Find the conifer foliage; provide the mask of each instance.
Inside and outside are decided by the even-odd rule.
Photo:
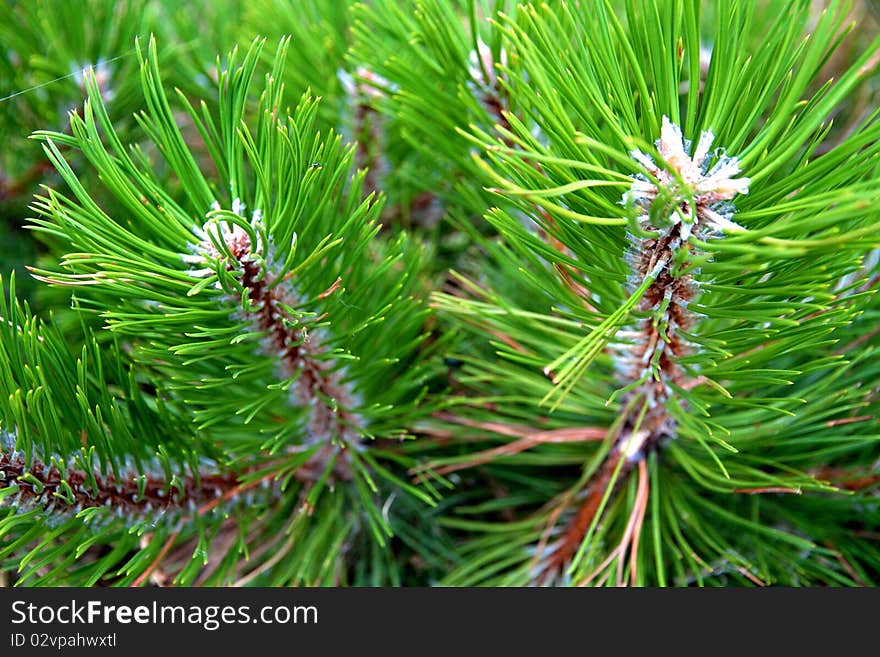
[[[305,97],[287,117],[279,101],[286,39],[259,95],[251,94],[261,47],[259,41],[241,57],[233,50],[219,79],[218,117],[181,102],[205,143],[201,163],[184,140],[162,86],[153,41],[141,67],[147,110],[136,117],[151,142],[127,148],[117,139],[93,75],[83,116],[71,116],[71,134],[37,133],[71,193],[49,190],[35,201],[34,228],[64,242],[67,250],[56,271],[34,269],[39,280],[75,288],[77,310],[101,315],[101,335],[86,334],[92,346],[78,360],[12,300],[4,316],[9,318],[4,393],[8,431],[4,468],[10,504],[23,512],[6,517],[6,523],[26,525],[19,545],[39,536],[39,554],[52,554],[59,567],[96,542],[113,544],[113,557],[85,570],[91,583],[111,568],[120,569],[121,584],[155,575],[179,583],[266,579],[276,584],[348,582],[341,553],[356,549],[352,536],[365,534],[381,548],[391,531],[381,495],[410,494],[430,504],[431,496],[392,475],[388,467],[429,376],[423,363],[410,362],[422,339],[426,305],[413,297],[417,250],[404,248],[405,237],[378,243],[375,198],[361,196],[363,173],[351,173],[352,150],[336,134],[321,136],[310,129],[317,102]],[[77,180],[62,154],[62,146],[79,148],[120,207],[111,216]],[[42,526],[47,510],[72,516],[49,537],[59,545],[47,551]],[[34,361],[67,373],[65,377],[31,375]],[[71,524],[92,530],[84,543],[65,535]],[[104,380],[102,367],[126,363],[127,373]],[[21,354],[15,335],[27,335],[35,351]],[[75,433],[71,409],[81,410],[82,434]],[[368,442],[378,436],[390,447],[387,456]],[[256,98],[252,125],[242,120],[248,104]],[[22,577],[39,577],[42,559]],[[173,184],[184,193],[177,200],[166,191]],[[56,409],[49,400],[58,397],[72,402]],[[216,176],[210,181],[202,172],[209,162]],[[116,383],[129,385],[111,395]],[[51,415],[39,423],[42,408]],[[59,436],[70,434],[60,450]]]
[[[122,106],[99,66],[81,77],[86,99],[63,126],[30,126],[45,155],[33,164],[47,175],[25,218],[7,206],[4,220],[25,222],[43,246],[28,274],[41,286],[29,299],[54,311],[35,313],[15,287],[25,272],[5,273],[0,318],[0,567],[18,585],[857,585],[880,582],[878,259],[880,248],[880,114],[876,101],[880,45],[865,4],[830,1],[820,13],[809,1],[739,3],[674,0],[536,3],[478,0],[303,1],[301,11],[273,0],[236,8],[238,46],[215,60],[174,9],[159,2],[122,22],[139,34],[124,64],[139,72],[139,92],[127,78]],[[22,131],[26,119],[9,117],[2,132]],[[188,63],[175,69],[167,63],[174,52]]]

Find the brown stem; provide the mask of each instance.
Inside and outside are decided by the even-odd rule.
[[[623,355],[624,372],[621,383],[625,385],[642,379],[648,374],[644,382],[628,393],[625,399],[630,402],[642,399],[644,403],[628,403],[622,431],[599,469],[587,484],[587,495],[568,524],[541,572],[544,581],[561,573],[575,555],[587,534],[596,521],[603,499],[614,494],[636,465],[641,469],[646,455],[674,431],[675,424],[666,409],[671,383],[684,387],[697,384],[686,378],[677,360],[687,353],[687,345],[676,332],[678,328],[686,329],[692,320],[686,308],[694,293],[690,275],[677,273],[672,264],[677,249],[690,250],[686,240],[682,239],[682,223],[670,227],[664,236],[639,240],[635,272],[642,280],[653,275],[655,279],[639,301],[637,308],[644,316],[637,326],[638,340],[618,349]],[[641,441],[630,450],[629,442],[637,438]],[[634,433],[634,427],[638,428],[638,437]]]
[[[616,489],[632,469],[635,463],[625,460],[621,463],[622,455],[613,449],[607,456],[589,483],[589,490],[586,498],[568,524],[563,534],[555,543],[555,548],[542,572],[541,581],[554,577],[564,570],[576,553],[593,523],[610,485]],[[612,479],[619,464],[620,468],[616,481],[612,484]]]
[[[129,515],[138,515],[175,508],[185,508],[190,505],[199,506],[221,497],[238,485],[238,477],[232,473],[220,473],[181,477],[179,486],[172,486],[163,478],[147,476],[141,492],[135,477],[117,479],[113,474],[103,475],[94,474],[94,480],[82,470],[69,470],[64,474],[54,465],[48,465],[36,459],[27,465],[22,455],[12,455],[0,450],[0,483],[6,486],[17,484],[19,491],[16,496],[20,504],[49,507],[56,506],[63,500],[65,506],[80,509],[102,507],[118,510]],[[69,495],[63,481],[69,486],[74,500],[68,500]],[[30,483],[30,479],[36,479],[40,484]]]
[[[323,466],[336,450],[359,443],[358,418],[348,409],[354,404],[351,395],[341,380],[341,374],[320,358],[324,348],[317,342],[317,333],[308,334],[304,329],[297,329],[295,321],[288,321],[282,305],[296,305],[285,298],[281,285],[272,285],[273,279],[256,262],[233,251],[238,258],[242,273],[241,281],[255,310],[253,321],[260,330],[269,334],[273,352],[279,355],[283,376],[297,376],[296,384],[292,390],[298,406],[307,410],[309,417],[306,429],[311,442],[323,441],[327,444],[304,467],[306,471],[323,471]],[[332,475],[340,479],[349,480],[352,474],[346,458],[337,458]],[[339,279],[322,294],[322,299],[339,289]]]

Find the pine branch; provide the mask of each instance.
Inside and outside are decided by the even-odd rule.
[[[873,107],[880,41],[855,2],[740,3],[669,0],[509,4],[506,0],[422,0],[407,8],[395,2],[232,0],[204,8],[199,26],[169,4],[1,7],[0,76],[12,83],[0,105],[0,135],[34,128],[48,164],[10,140],[0,179],[17,197],[42,180],[28,224],[46,245],[31,271],[54,315],[42,318],[17,299],[14,276],[0,304],[0,567],[19,585],[660,585],[873,585],[880,580],[878,388],[880,111]],[[16,223],[21,212],[13,198],[1,208]]]
[[[224,475],[209,471],[171,482],[152,476],[142,476],[134,472],[122,473],[118,480],[114,474],[105,475],[79,470],[74,466],[64,472],[55,465],[37,460],[26,461],[23,454],[15,450],[15,441],[7,435],[0,457],[0,467],[5,484],[18,489],[4,497],[4,502],[23,510],[36,508],[49,515],[55,511],[77,513],[85,509],[106,507],[118,516],[133,519],[152,517],[156,514],[168,514],[182,508],[192,510],[233,490],[237,484],[237,476]]]
[[[409,514],[434,501],[433,486],[416,487],[394,472],[412,461],[393,440],[408,438],[407,427],[424,412],[422,398],[435,365],[429,351],[420,355],[428,312],[417,299],[419,261],[403,235],[388,243],[376,241],[378,203],[360,195],[364,173],[351,174],[353,151],[332,134],[323,139],[312,130],[317,104],[305,96],[289,117],[281,105],[283,66],[288,41],[283,40],[255,109],[249,103],[262,43],[256,41],[241,58],[233,51],[219,77],[219,120],[184,106],[224,181],[208,180],[183,135],[160,80],[156,44],[151,42],[140,67],[147,110],[137,120],[164,159],[161,167],[149,161],[141,148],[125,148],[114,129],[93,75],[87,81],[90,96],[81,114],[71,114],[71,134],[40,132],[47,153],[72,191],[69,197],[50,189],[37,200],[35,226],[65,247],[59,270],[33,269],[39,280],[76,289],[80,313],[100,312],[106,323],[100,338],[123,340],[126,348],[114,356],[148,381],[157,401],[143,400],[144,390],[131,389],[131,404],[149,406],[163,400],[177,423],[192,423],[170,445],[186,445],[186,434],[203,436],[185,455],[190,460],[214,454],[217,469],[175,475],[171,467],[161,479],[150,474],[148,459],[134,463],[142,495],[132,503],[144,507],[160,489],[188,510],[142,543],[118,542],[120,523],[100,527],[90,543],[125,543],[133,553],[116,583],[174,582],[335,583],[366,577],[347,562],[347,555],[386,548],[394,523],[387,508],[398,495],[413,498],[395,505]],[[113,464],[113,476],[92,467],[89,453],[55,475],[46,454],[70,455],[77,428],[61,420],[59,433],[39,431],[41,449],[21,467],[23,479],[77,490],[80,479],[88,479],[94,500],[123,503],[107,489],[130,479],[131,467],[122,460],[128,447],[118,427],[101,428],[100,453]],[[125,213],[105,212],[93,189],[85,189],[63,153],[71,146],[81,151]],[[250,566],[238,559],[266,540],[279,548]],[[384,555],[378,581],[398,580],[397,565]],[[217,505],[239,514],[235,533]],[[179,195],[160,172],[168,168],[180,183]],[[228,211],[220,205],[218,188],[229,190]],[[78,532],[78,515],[63,524],[66,532]],[[210,548],[233,558],[202,559]],[[3,426],[14,426],[17,409],[2,417]],[[19,449],[29,444],[29,434],[15,433]],[[248,497],[257,484],[268,488],[259,498]],[[285,531],[301,538],[276,545]],[[103,402],[112,407],[121,402],[106,394]],[[249,220],[244,217],[245,204],[255,208]],[[63,378],[59,394],[70,394]],[[79,494],[66,501],[75,507]]]
[[[465,325],[487,351],[464,355],[460,382],[477,392],[457,407],[456,423],[478,428],[463,440],[499,442],[482,405],[491,405],[492,426],[501,426],[504,412],[521,421],[528,411],[512,407],[532,403],[533,417],[549,410],[561,426],[608,426],[602,447],[581,447],[582,473],[555,487],[544,483],[577,458],[572,448],[536,442],[526,451],[492,447],[499,463],[482,466],[495,478],[507,468],[556,465],[555,474],[534,471],[517,482],[528,487],[506,505],[516,517],[531,510],[531,520],[451,525],[486,534],[473,542],[498,564],[493,567],[466,548],[466,563],[445,581],[451,584],[602,583],[668,583],[678,558],[689,562],[683,570],[701,571],[717,557],[748,583],[774,582],[781,572],[755,567],[762,549],[707,516],[692,543],[678,517],[704,505],[736,525],[741,508],[731,497],[833,495],[836,488],[809,471],[829,457],[877,460],[873,437],[852,423],[829,420],[826,394],[846,380],[872,381],[858,342],[847,363],[832,348],[848,331],[859,332],[864,299],[843,292],[861,254],[874,247],[875,220],[866,210],[875,168],[877,125],[874,115],[822,157],[809,157],[824,137],[823,115],[859,82],[872,55],[866,53],[838,82],[798,105],[824,55],[835,47],[842,11],[825,14],[807,49],[799,50],[795,27],[808,16],[803,5],[779,17],[772,48],[800,62],[795,82],[783,87],[780,63],[759,55],[763,88],[743,88],[746,78],[718,76],[727,54],[739,52],[755,17],[746,10],[716,6],[720,28],[701,96],[681,81],[704,75],[697,55],[704,39],[692,3],[660,2],[654,14],[629,5],[625,21],[606,2],[594,12],[532,8],[501,24],[511,60],[521,63],[518,76],[509,76],[512,101],[521,111],[502,138],[474,126],[471,139],[482,151],[481,179],[530,219],[525,223],[505,206],[486,215],[507,244],[480,242],[494,266],[479,284],[466,281],[464,294],[434,294],[437,310]],[[858,571],[845,557],[827,570],[818,551],[815,565],[802,565],[816,577],[841,581]],[[877,402],[874,396],[841,391],[854,417]],[[559,32],[591,36],[552,50],[543,47]],[[715,104],[720,97],[758,111],[741,115],[726,114],[735,107]],[[858,151],[855,169],[834,169]],[[660,16],[674,16],[682,24],[657,22]],[[792,537],[801,535],[797,524],[785,527]],[[759,159],[752,156],[760,146],[770,151]],[[603,55],[615,51],[623,63]],[[797,151],[803,159],[785,163]]]

